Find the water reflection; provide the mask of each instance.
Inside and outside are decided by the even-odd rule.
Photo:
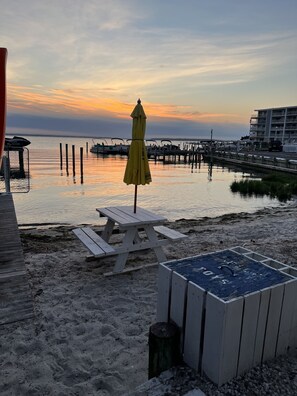
[[[19,223],[48,222],[65,222],[74,224],[87,223],[95,223],[99,220],[95,209],[102,206],[133,205],[134,186],[127,186],[123,181],[127,157],[101,157],[91,153],[86,153],[86,142],[80,139],[63,139],[63,148],[66,142],[75,143],[75,147],[83,148],[83,167],[76,148],[73,160],[72,150],[68,152],[68,171],[65,156],[61,159],[59,145],[61,138],[47,138],[39,139],[32,137],[31,142],[32,147],[30,154],[31,192],[25,197],[14,197]],[[279,205],[279,203],[268,198],[254,198],[244,199],[238,195],[234,195],[229,188],[232,181],[247,177],[257,177],[249,173],[227,167],[205,163],[201,160],[194,163],[181,163],[169,164],[156,162],[152,159],[150,166],[153,182],[149,185],[139,186],[138,205],[161,214],[172,220],[183,218],[197,218],[205,216],[215,216],[233,212],[254,211],[263,207]]]

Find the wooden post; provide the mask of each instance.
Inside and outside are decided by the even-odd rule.
[[[75,176],[75,145],[72,145],[72,158],[73,172],[73,176]]]
[[[81,179],[81,183],[83,183],[83,147],[80,147],[80,167]]]
[[[68,144],[65,144],[65,151],[66,155],[65,153],[66,157],[66,172],[68,176]]]
[[[88,142],[86,142],[86,152],[87,154],[89,150],[88,149]]]
[[[2,161],[3,169],[4,173],[5,187],[5,191],[8,193],[10,193],[10,161],[9,157],[5,156],[3,156]]]
[[[62,170],[63,166],[63,160],[62,147],[62,143],[60,143],[60,170]]]
[[[161,322],[157,322],[150,327],[149,332],[149,370],[148,377],[149,379],[160,375],[164,371],[170,368],[179,364],[181,360],[180,351],[180,335],[179,328],[173,323]]]
[[[19,174],[20,178],[25,178],[24,161],[24,149],[22,148],[20,148],[18,152],[19,156]]]

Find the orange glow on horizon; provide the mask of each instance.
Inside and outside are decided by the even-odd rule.
[[[57,114],[84,116],[91,116],[119,118],[121,119],[129,117],[135,105],[138,98],[136,98],[134,103],[129,103],[113,98],[102,97],[102,91],[100,97],[90,96],[87,89],[53,89],[45,90],[42,86],[27,87],[10,84],[8,87],[8,107],[10,111],[20,111],[23,113],[44,114],[47,112]],[[191,106],[143,102],[145,111],[147,115],[150,119],[158,119],[159,121],[178,120],[206,122],[228,122],[239,123],[243,121],[238,114],[224,113],[200,113]]]

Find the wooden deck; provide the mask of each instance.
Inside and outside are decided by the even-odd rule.
[[[33,316],[33,303],[32,296],[27,277],[21,243],[15,211],[12,194],[0,194],[0,325],[6,324],[34,317]]]

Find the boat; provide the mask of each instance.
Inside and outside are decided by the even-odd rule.
[[[12,137],[14,138],[5,138],[5,150],[9,150],[13,149],[22,148],[30,144],[31,142],[27,139],[22,137],[16,136]]]
[[[296,153],[297,151],[297,141],[295,140],[288,142],[283,145],[283,152],[292,153]]]
[[[128,155],[130,145],[125,143],[123,139],[119,138],[115,138],[111,139],[112,144],[106,144],[106,140],[103,142],[94,144],[91,148],[90,151],[91,153],[105,155]],[[116,141],[120,141],[119,143],[115,143]]]

